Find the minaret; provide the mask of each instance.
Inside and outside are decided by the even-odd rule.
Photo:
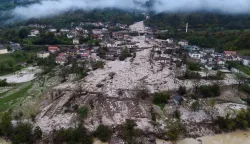
[[[188,31],[188,23],[186,23],[186,34]]]

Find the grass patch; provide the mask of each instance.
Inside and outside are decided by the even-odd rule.
[[[243,50],[239,50],[238,53],[240,55],[245,56],[249,56],[250,54],[250,49],[241,49]]]
[[[235,68],[239,70],[248,75],[250,75],[250,67],[246,66],[244,66],[241,64],[237,62],[229,61],[231,62],[227,62],[227,63],[230,69],[231,68]]]
[[[156,94],[155,92],[153,99],[153,103],[161,108],[161,110],[163,110],[165,105],[166,103],[167,105],[169,98],[170,100],[170,94],[167,92],[157,92]]]
[[[17,91],[9,95],[5,96],[5,97],[0,99],[0,112],[2,112],[6,110],[13,105],[18,102],[18,99],[24,96],[31,87],[33,86],[32,83],[30,83],[21,88]]]

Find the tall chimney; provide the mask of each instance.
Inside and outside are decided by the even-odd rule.
[[[188,23],[186,23],[186,34],[188,31]]]

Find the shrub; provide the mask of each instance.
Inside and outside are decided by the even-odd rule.
[[[250,88],[248,84],[243,84],[245,85],[241,85],[239,88],[239,90],[240,90],[248,94],[250,94]]]
[[[174,113],[174,118],[179,119],[180,119],[180,115],[181,115],[179,110],[175,110]]]
[[[123,49],[120,56],[119,55],[119,60],[122,61],[124,61],[127,57],[131,57],[131,55],[128,49],[126,48],[124,49]]]
[[[192,62],[188,62],[187,65],[188,69],[192,71],[200,71],[201,69],[199,64],[197,63]]]
[[[181,95],[185,95],[186,93],[186,87],[184,86],[179,86],[177,93]]]
[[[99,125],[97,129],[94,134],[97,138],[103,142],[107,142],[109,139],[110,141],[110,139],[112,135],[112,130],[109,129],[109,127],[103,125]]]
[[[200,105],[198,101],[196,101],[192,103],[191,108],[193,111],[198,111],[200,109]]]
[[[187,70],[184,74],[183,78],[186,79],[201,79],[201,75],[199,73],[195,72],[194,72]]]
[[[11,138],[13,144],[27,143],[31,143],[32,141],[32,125],[27,123],[21,123],[19,124],[14,128]]]
[[[77,114],[82,118],[86,118],[88,113],[88,108],[84,106],[77,109]]]
[[[178,139],[179,139],[182,134],[183,136],[186,132],[186,130],[182,123],[180,121],[176,121],[176,122],[169,124],[168,128],[168,132],[167,130],[166,134],[170,141],[173,141],[171,142],[176,143]]]
[[[0,87],[4,87],[8,85],[7,80],[5,79],[1,80],[0,81]]]
[[[170,94],[166,92],[158,92],[154,94],[153,103],[161,107],[162,109],[166,103],[167,105],[169,98],[170,100]]]
[[[135,128],[137,125],[135,121],[134,120],[130,120],[128,118],[122,128],[121,135],[126,144],[135,144],[139,143],[137,141],[138,137],[140,137],[141,133],[138,129]]]
[[[220,88],[218,84],[215,84],[211,85],[207,85],[209,86],[204,85],[199,87],[198,90],[199,93],[204,97],[215,97],[220,95]]]
[[[57,131],[55,131],[53,139],[54,143],[59,144],[67,142],[68,143],[78,143],[91,144],[93,143],[93,139],[91,135],[89,135],[86,129],[86,128],[80,126],[80,127],[73,129],[74,128],[64,129],[63,128]]]
[[[96,61],[98,62],[92,62],[91,65],[93,70],[98,70],[96,69],[102,68],[100,69],[104,68],[104,62],[100,61]]]

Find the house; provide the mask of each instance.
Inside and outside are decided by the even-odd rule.
[[[59,31],[62,33],[67,33],[71,30],[67,29],[64,28]]]
[[[80,43],[78,38],[74,38],[73,41],[74,46],[75,45],[79,45],[79,43]]]
[[[47,30],[50,32],[55,33],[57,32],[57,29],[53,28]]]
[[[157,61],[161,63],[168,63],[166,62],[170,61],[170,59],[166,57],[164,57],[158,56],[160,57],[155,57],[154,60]]]
[[[55,46],[50,46],[49,45],[48,50],[50,53],[55,53],[61,50],[57,47]]]
[[[243,56],[242,59],[242,64],[246,66],[248,66],[250,62],[250,56]]]
[[[54,61],[58,64],[63,65],[68,62],[67,55],[66,53],[62,53],[58,54],[58,56],[56,57],[56,61]]]
[[[220,57],[219,58],[223,56],[223,54],[221,53],[216,52],[209,54],[213,57],[218,57],[216,58]]]
[[[192,46],[188,45],[190,46],[184,46],[184,50],[188,51],[189,52],[201,50],[200,49],[198,46]]]
[[[102,29],[93,29],[92,32],[94,35],[98,35],[102,34]]]
[[[50,53],[47,51],[42,51],[38,53],[37,52],[37,57],[40,58],[45,58],[49,57]]]
[[[200,59],[202,56],[199,52],[195,51],[193,52],[187,53],[190,55],[188,56],[194,59]]]
[[[213,65],[209,64],[205,65],[205,68],[208,70],[212,70],[213,69]]]
[[[168,44],[173,44],[174,43],[174,39],[172,38],[170,38],[166,40]]]
[[[124,38],[124,34],[120,32],[113,32],[112,34],[112,38],[117,39],[123,39]]]
[[[30,35],[27,36],[29,37],[35,37],[40,34],[39,30],[34,29],[30,31]]]
[[[208,54],[212,54],[215,53],[215,49],[211,48],[205,48],[201,50],[204,50],[202,51]]]
[[[78,54],[78,49],[76,48],[72,49],[69,49],[68,52],[69,55],[74,57],[75,56]]]
[[[22,49],[19,43],[10,43],[10,45],[9,46],[12,52],[17,51]]]
[[[107,52],[105,55],[105,59],[110,60],[115,60],[116,54],[116,52]]]
[[[223,60],[219,59],[217,59],[216,62],[218,66],[224,67],[225,63]]]
[[[200,58],[200,62],[203,64],[207,63],[211,63],[214,59],[213,57],[209,55],[206,55]]]
[[[223,55],[224,53],[224,56],[228,56],[237,55],[237,52],[235,51],[224,51]]]
[[[0,54],[4,54],[8,53],[8,51],[6,47],[2,44],[0,44]]]
[[[187,46],[188,45],[188,41],[186,40],[181,40],[177,43],[182,46]]]

